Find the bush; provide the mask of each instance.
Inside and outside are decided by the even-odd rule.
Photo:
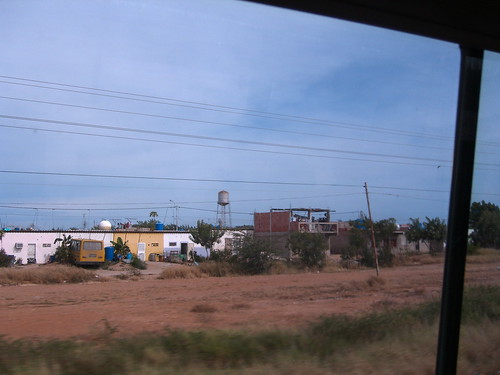
[[[181,279],[198,278],[202,277],[202,273],[198,267],[180,266],[178,267],[174,267],[168,268],[162,271],[158,277],[158,279]]]
[[[240,244],[236,249],[236,262],[243,273],[250,274],[261,274],[268,271],[272,267],[273,258],[276,253],[276,251],[269,246],[266,242],[250,237],[244,237]]]
[[[64,264],[68,264],[69,265],[74,263],[74,260],[69,247],[65,246],[58,246],[54,254],[54,261],[58,263]]]
[[[323,268],[326,261],[326,256],[325,252],[326,248],[325,238],[322,234],[302,232],[294,232],[290,237],[287,242],[288,247],[293,254],[299,257],[300,262],[306,267],[312,267]]]
[[[0,267],[10,267],[14,264],[15,260],[15,256],[11,255],[7,255],[4,249],[0,249]]]
[[[384,246],[378,250],[378,255],[379,265],[389,267],[393,266],[393,262],[394,256],[390,248],[386,246]]]
[[[220,262],[227,262],[229,263],[235,261],[236,257],[232,250],[228,249],[223,249],[225,250],[212,251],[210,255],[210,259],[211,261]]]
[[[132,257],[130,264],[133,267],[137,269],[144,270],[148,267],[147,266],[146,263],[139,258],[138,259],[137,255],[133,254]]]
[[[55,239],[54,243],[60,243],[56,250],[54,254],[54,261],[63,264],[74,264],[74,259],[71,253],[71,247],[70,249],[72,239],[71,235],[66,236],[64,233],[63,236],[64,237]]]
[[[477,255],[481,247],[478,245],[472,243],[468,243],[467,246],[467,255]]]

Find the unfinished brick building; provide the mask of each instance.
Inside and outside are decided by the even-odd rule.
[[[338,235],[338,223],[330,221],[330,209],[308,208],[290,208],[288,209],[272,209],[268,212],[254,214],[254,236],[259,239],[267,241],[277,250],[281,256],[289,257],[289,251],[287,247],[287,240],[293,232],[299,232],[320,233],[324,235],[328,246],[325,250],[331,251],[331,237]]]

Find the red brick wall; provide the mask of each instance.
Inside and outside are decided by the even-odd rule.
[[[286,211],[281,212],[254,213],[254,228],[255,232],[288,232],[290,223],[290,212]]]

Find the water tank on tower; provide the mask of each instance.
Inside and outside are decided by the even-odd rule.
[[[218,194],[218,204],[222,206],[228,205],[229,203],[229,193],[226,191],[220,191]]]
[[[217,223],[220,228],[231,227],[231,213],[229,201],[229,193],[223,190],[218,192],[217,211]]]

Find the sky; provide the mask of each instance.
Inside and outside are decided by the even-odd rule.
[[[350,220],[367,213],[366,182],[374,220],[394,217],[401,225],[413,218],[437,217],[447,219],[460,58],[459,47],[454,44],[324,17],[234,0],[111,0],[4,0],[0,2],[0,122],[2,168],[0,172],[0,223],[1,227],[90,228],[104,218],[115,223],[149,219],[153,210],[164,224],[194,225],[198,220],[216,224],[218,191],[229,191],[226,221],[235,226],[253,224],[253,212],[265,212],[273,208],[324,208],[332,210],[332,220]],[[497,122],[499,117],[500,55],[487,52],[485,58],[473,198],[500,204],[498,191],[500,131]]]

